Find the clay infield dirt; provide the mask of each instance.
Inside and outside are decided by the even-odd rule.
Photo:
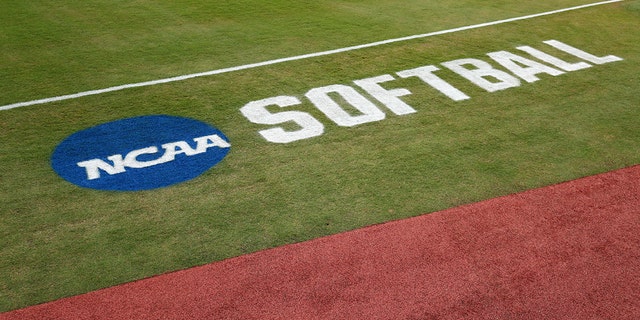
[[[364,319],[640,319],[640,165],[616,171],[399,221],[386,223],[314,240],[264,251],[59,300],[0,315],[1,319]]]

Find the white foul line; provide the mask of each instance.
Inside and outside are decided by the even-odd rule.
[[[78,98],[86,96],[95,95],[132,88],[150,86],[166,83],[181,81],[193,78],[201,77],[232,72],[292,61],[305,59],[329,55],[383,45],[398,42],[434,36],[490,26],[538,17],[600,5],[623,1],[625,0],[610,0],[561,9],[518,17],[472,25],[434,32],[391,39],[359,45],[347,47],[331,50],[271,60],[255,63],[191,74],[143,82],[122,85],[100,89],[53,97],[23,102],[0,106],[0,111],[21,107],[48,103]]]

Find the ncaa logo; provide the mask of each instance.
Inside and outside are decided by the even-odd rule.
[[[82,187],[103,190],[133,191],[153,189],[168,186],[195,178],[222,161],[229,151],[231,146],[225,135],[217,129],[203,122],[187,118],[164,115],[151,115],[118,120],[103,124],[74,133],[59,144],[54,151],[51,158],[51,166],[63,179]]]

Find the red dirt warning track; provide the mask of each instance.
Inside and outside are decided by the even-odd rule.
[[[281,247],[60,300],[0,315],[0,319],[361,319],[640,319],[640,165],[629,168],[404,220],[387,223],[302,243]]]

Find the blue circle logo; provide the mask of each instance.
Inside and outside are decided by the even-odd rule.
[[[218,163],[227,155],[231,146],[229,141],[221,131],[203,122],[187,118],[164,115],[151,115],[118,120],[103,124],[74,133],[59,144],[54,151],[51,158],[51,166],[61,177],[70,182],[83,187],[102,190],[136,191],[165,187],[192,179],[200,175]]]

